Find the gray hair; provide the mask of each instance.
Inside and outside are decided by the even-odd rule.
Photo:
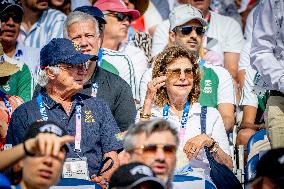
[[[162,119],[154,119],[156,120],[142,121],[141,121],[129,127],[129,128],[124,138],[124,149],[127,151],[134,148],[136,143],[135,138],[138,135],[144,133],[146,134],[146,137],[148,137],[152,134],[156,132],[165,131],[170,131],[175,138],[177,146],[179,145],[178,131],[177,131],[169,121]]]
[[[63,34],[64,38],[69,38],[68,31],[68,27],[74,23],[81,22],[87,22],[85,21],[90,20],[94,23],[95,27],[95,31],[98,36],[100,34],[99,29],[98,21],[92,16],[86,13],[78,11],[73,11],[75,12],[71,12],[67,17],[64,23]]]
[[[37,76],[36,81],[41,87],[45,87],[48,83],[48,78],[47,74],[46,69],[42,69],[44,70],[40,70]],[[48,66],[49,69],[52,70],[53,74],[58,75],[60,71],[60,68],[55,66]]]

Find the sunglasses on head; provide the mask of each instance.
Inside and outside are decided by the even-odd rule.
[[[166,71],[166,75],[167,73],[168,77],[177,78],[179,78],[181,74],[182,70],[179,68],[177,69],[167,69]],[[184,73],[186,78],[193,78],[193,72],[192,68],[187,68],[183,70]]]
[[[15,23],[21,23],[22,21],[22,16],[14,14],[8,14],[10,13],[6,14],[3,14],[0,16],[1,22],[8,22],[11,17]]]
[[[119,22],[121,22],[125,20],[126,18],[130,23],[133,19],[131,15],[128,15],[123,13],[115,12],[117,13],[109,12],[111,13],[107,13],[106,15],[110,15],[116,17]]]
[[[201,26],[192,26],[186,25],[188,26],[184,26],[176,27],[175,30],[176,32],[177,30],[181,32],[182,35],[189,35],[194,29],[196,33],[196,34],[200,36],[203,36],[205,33],[205,28]]]
[[[175,145],[167,144],[149,144],[147,145],[142,145],[138,147],[134,148],[131,150],[129,151],[133,151],[138,149],[142,150],[143,155],[150,156],[154,156],[157,152],[158,149],[162,149],[166,157],[172,157],[176,152],[176,147]]]

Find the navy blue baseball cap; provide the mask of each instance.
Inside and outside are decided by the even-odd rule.
[[[107,23],[104,16],[103,12],[98,8],[94,6],[82,6],[77,8],[73,11],[78,11],[88,14],[92,16],[101,24],[105,24]]]
[[[23,12],[23,9],[19,2],[16,0],[8,0],[4,1],[2,0],[0,3],[0,14],[4,14],[3,13],[8,11],[9,10],[14,10],[17,12],[15,13],[20,13],[22,16]]]
[[[54,66],[61,63],[70,64],[74,65],[77,64],[81,64],[85,63],[89,60],[95,61],[99,58],[95,55],[83,54],[78,46],[70,40],[69,39],[61,38],[53,38],[50,42],[41,49],[40,54],[40,65],[41,69],[43,69],[48,66]]]

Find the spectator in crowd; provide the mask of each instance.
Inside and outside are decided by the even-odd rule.
[[[59,180],[61,176],[64,161],[69,149],[65,143],[73,140],[74,138],[70,136],[66,136],[68,132],[63,128],[51,122],[35,122],[30,126],[25,135],[23,144],[24,152],[26,155],[19,163],[22,168],[22,178],[19,185],[15,187],[24,189],[31,188],[48,188],[53,185],[56,185]],[[17,153],[23,154],[23,150],[19,149]],[[33,144],[31,139],[35,140],[38,144]],[[48,132],[48,134],[43,134],[43,132]]]
[[[157,178],[155,173],[151,170],[151,168],[141,163],[136,162],[120,166],[113,174],[110,179],[109,188],[110,189],[127,189],[125,188],[132,189],[165,189],[164,183],[161,179]]]
[[[160,119],[159,120],[140,122],[131,126],[125,136],[124,141],[124,150],[122,157],[123,163],[137,162],[141,162],[145,164],[151,168],[158,178],[162,179],[167,185],[167,189],[171,188],[172,184],[173,175],[176,163],[176,150],[179,144],[179,140],[177,132],[168,121]]]
[[[155,117],[167,119],[173,122],[179,131],[179,138],[181,142],[179,149],[183,155],[177,156],[178,162],[182,160],[185,167],[189,165],[194,168],[201,168],[205,171],[201,176],[206,179],[210,180],[209,173],[210,169],[204,148],[204,147],[208,147],[216,160],[230,168],[233,168],[232,160],[230,156],[229,144],[222,118],[218,111],[214,108],[208,106],[206,124],[206,133],[201,134],[200,116],[201,106],[198,102],[200,91],[200,71],[198,63],[195,56],[181,46],[173,46],[165,49],[156,59],[152,79],[148,84],[147,92],[143,108],[138,114],[141,121],[150,119]],[[186,156],[185,160],[182,158]]]
[[[270,96],[267,103],[266,109],[267,113],[265,117],[266,118],[265,122],[268,129],[268,135],[271,141],[272,148],[276,148],[284,145],[283,128],[284,130],[284,68],[284,58],[283,54],[284,44],[284,22],[283,18],[284,14],[284,2],[279,0],[268,0],[266,1],[261,1],[258,8],[254,15],[254,24],[250,57],[252,66],[262,77],[256,82],[258,93],[263,94],[266,90],[270,90]]]
[[[138,100],[138,93],[139,85],[142,75],[146,69],[148,64],[147,59],[143,51],[131,44],[124,41],[127,39],[128,28],[132,20],[134,20],[138,18],[140,14],[137,10],[129,9],[126,6],[123,1],[117,0],[98,0],[95,4],[95,6],[102,10],[106,16],[106,20],[107,24],[105,26],[103,44],[102,42],[103,52],[103,58],[115,66],[120,73],[119,75],[127,81],[130,81],[124,78],[129,78],[135,82],[129,83],[132,88],[133,94],[136,100]],[[125,54],[129,58],[128,60],[119,56],[117,52]]]
[[[207,22],[204,20],[200,11],[188,4],[184,4],[178,6],[174,8],[170,15],[170,30],[169,38],[170,44],[182,45],[185,48],[189,50],[194,52],[199,57],[198,61],[202,71],[202,78],[200,86],[201,87],[201,91],[199,99],[199,103],[203,106],[207,106],[217,108],[221,115],[227,132],[231,132],[233,128],[234,124],[234,112],[235,96],[232,79],[228,71],[221,67],[212,65],[206,61],[206,62],[202,59],[200,53],[203,49],[202,45],[203,43],[205,30],[202,28],[207,26]],[[142,100],[143,103],[146,95],[147,84],[151,79],[152,75],[151,73],[152,69],[148,69],[143,76],[143,81],[141,81],[140,92]]]
[[[62,12],[67,15],[71,12],[71,0],[49,0],[49,7],[53,8],[51,9],[56,9],[61,11]]]
[[[63,37],[63,24],[66,18],[65,14],[57,10],[48,7],[48,1],[26,0],[21,0],[24,12],[19,34],[18,41],[29,47],[37,48],[41,48],[54,38]]]
[[[55,157],[61,156],[60,153],[63,145],[65,149],[69,148],[65,145],[66,143],[74,141],[74,137],[66,135],[67,131],[63,128],[50,121],[43,121],[41,122],[36,122],[32,123],[30,127],[26,133],[26,135],[29,135],[23,143],[21,143],[10,149],[0,152],[0,156],[1,160],[0,165],[0,170],[4,170],[10,166],[14,164],[20,160],[28,156],[31,156],[31,154],[35,154],[43,156],[51,156]]]
[[[277,148],[269,151],[262,156],[256,167],[256,175],[252,183],[251,184],[251,188],[254,189],[283,189],[284,187],[284,171],[283,173],[284,165],[284,148]]]
[[[131,89],[125,81],[119,77],[97,66],[97,62],[89,62],[89,67],[87,71],[83,93],[103,99],[107,102],[116,121],[121,131],[126,131],[130,124],[134,123],[135,119],[136,111],[134,100],[132,96]],[[102,22],[104,18],[97,8],[89,6],[79,7],[75,12],[71,12],[68,16],[64,26],[64,36],[70,39],[79,46],[84,54],[98,55],[98,52],[101,45],[102,38],[99,32],[97,19],[100,22]],[[103,17],[92,17],[97,15],[101,15]]]
[[[5,142],[9,123],[13,112],[19,105],[23,103],[23,101],[20,97],[7,95],[1,88],[0,90],[0,141],[0,151],[3,150],[3,149]],[[2,62],[1,60],[0,67],[0,87],[1,87],[7,83],[10,77],[10,76],[19,71],[19,66],[18,68],[16,64],[13,64],[9,62],[11,59],[7,58],[4,54],[1,43],[0,44],[0,55]]]
[[[86,178],[92,178],[92,180],[105,186],[105,180],[108,180],[112,172],[118,165],[117,150],[121,149],[122,145],[119,136],[120,132],[117,126],[109,108],[103,101],[77,92],[83,88],[84,78],[86,74],[87,66],[86,61],[98,58],[94,55],[81,54],[79,47],[67,39],[55,38],[50,41],[41,51],[41,62],[40,60],[41,71],[38,82],[43,87],[37,96],[17,109],[13,114],[10,122],[7,137],[7,144],[17,145],[23,141],[23,134],[32,122],[39,120],[51,120],[56,123],[60,123],[68,129],[68,134],[75,136],[75,144],[71,144],[72,150],[66,156],[74,159],[73,165],[76,164],[76,160],[84,158],[88,167],[82,168],[82,175]],[[100,164],[105,157],[109,157],[114,161],[113,166],[110,170],[99,176]]]
[[[22,44],[17,42],[17,39],[19,35],[20,27],[21,21],[22,23],[23,10],[21,6],[13,1],[3,1],[0,6],[1,12],[1,29],[0,42],[2,43],[4,51],[8,57],[18,60],[19,62],[18,66],[21,67],[21,71],[16,74],[12,76],[6,89],[11,88],[6,92],[16,95],[21,96],[25,101],[30,100],[33,89],[33,83],[31,80],[31,75],[34,79],[39,69],[39,58],[40,50],[36,48],[27,47]]]
[[[208,27],[206,28],[205,39],[203,43],[205,49],[213,51],[217,53],[221,58],[223,67],[227,69],[231,75],[235,82],[236,87],[237,81],[238,65],[240,53],[243,45],[243,34],[240,25],[233,19],[229,17],[218,14],[209,10],[211,0],[198,1],[192,0],[179,0],[178,3],[184,4],[188,3],[197,8],[201,10],[204,16],[208,23]],[[152,56],[155,56],[159,53],[164,49],[168,42],[169,36],[168,32],[170,27],[169,19],[157,27],[153,39]]]

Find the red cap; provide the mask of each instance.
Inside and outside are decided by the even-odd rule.
[[[128,9],[123,0],[97,0],[95,4],[93,5],[95,6],[101,10],[104,11],[110,11],[124,13],[128,13],[132,16],[133,20],[136,20],[140,15],[139,11],[132,9]]]

